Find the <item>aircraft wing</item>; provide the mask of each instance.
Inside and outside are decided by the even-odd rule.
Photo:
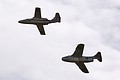
[[[39,24],[38,23],[37,27],[41,35],[45,35],[45,33],[43,25]]]
[[[76,64],[82,72],[86,73],[90,73],[89,72],[84,63],[76,62],[75,61]]]
[[[84,48],[84,44],[78,44],[78,47],[77,45],[75,52],[70,56],[78,57],[82,57],[83,52]]]
[[[41,18],[41,9],[36,7],[35,10],[34,18]]]

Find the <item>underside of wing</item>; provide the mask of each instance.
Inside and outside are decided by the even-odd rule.
[[[77,57],[81,57],[83,53],[84,48],[84,44],[78,44],[78,46],[77,46],[75,51],[72,56]]]
[[[36,6],[35,11],[34,18],[41,18],[41,9],[37,7]]]
[[[89,73],[89,72],[84,63],[76,62],[76,65],[80,68],[78,69],[82,69],[80,70],[85,73]]]
[[[43,25],[38,24],[37,27],[41,35],[45,35],[45,33]]]

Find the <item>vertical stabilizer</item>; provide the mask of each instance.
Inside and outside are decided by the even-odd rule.
[[[57,22],[61,22],[61,18],[59,13],[56,13],[55,16],[51,21],[51,23]]]
[[[99,52],[93,57],[96,59],[101,62],[102,62],[102,59],[101,52]]]

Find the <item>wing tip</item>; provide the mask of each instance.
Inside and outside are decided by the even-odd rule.
[[[78,46],[84,46],[86,44],[78,44]]]
[[[76,48],[77,49],[79,49],[84,48],[84,44],[78,44]]]
[[[41,36],[42,35],[46,35],[44,31],[40,31]]]
[[[42,9],[39,7],[35,7],[35,9]]]
[[[85,73],[89,73],[88,69],[87,71],[82,71]]]

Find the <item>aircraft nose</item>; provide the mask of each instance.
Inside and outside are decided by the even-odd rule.
[[[17,22],[22,23],[23,23],[21,19],[20,21]]]
[[[66,57],[62,57],[62,61],[66,61]]]
[[[17,22],[22,23],[26,24],[27,23],[26,20],[21,20]]]
[[[62,57],[62,61],[64,61],[64,57]]]
[[[21,20],[17,22],[21,23],[25,23],[27,21],[23,20]]]

